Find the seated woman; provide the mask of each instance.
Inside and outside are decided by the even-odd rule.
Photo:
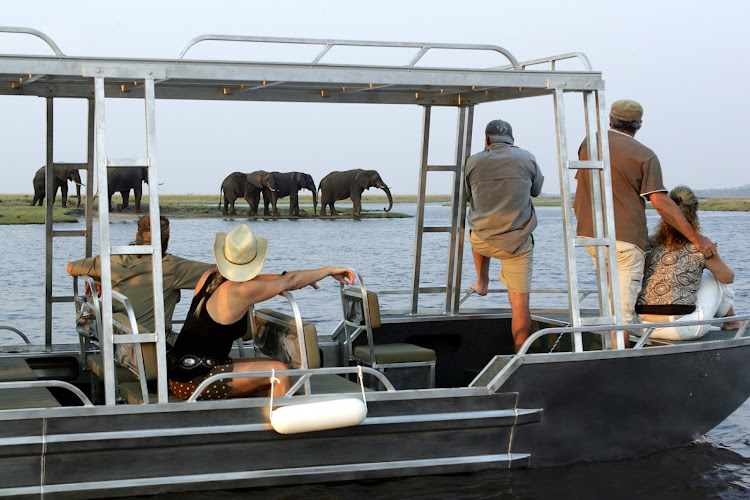
[[[662,220],[657,227],[656,233],[650,237],[651,250],[646,255],[642,289],[636,302],[636,312],[641,314],[644,323],[667,322],[679,320],[699,320],[716,317],[733,316],[734,292],[725,285],[734,281],[734,273],[717,253],[708,260],[678,231]],[[688,186],[678,186],[669,193],[670,198],[675,202],[689,223],[699,232],[698,212],[699,200]],[[690,340],[700,338],[708,332],[710,324],[657,328],[650,337],[670,340]],[[721,324],[723,329],[737,329],[740,322],[726,322]]]
[[[203,380],[214,374],[254,370],[286,370],[287,366],[282,362],[266,358],[245,358],[231,359],[229,355],[233,342],[247,332],[249,309],[255,304],[266,300],[286,291],[299,289],[309,285],[318,288],[316,282],[330,275],[347,286],[354,283],[354,274],[350,269],[328,267],[314,270],[294,271],[277,275],[259,275],[267,254],[268,243],[265,238],[255,237],[247,225],[242,224],[228,233],[216,233],[214,245],[214,255],[218,271],[207,271],[198,282],[187,317],[179,336],[168,356],[168,373],[170,390],[181,399],[188,399]],[[203,392],[198,399],[205,400],[247,396],[270,388],[269,376],[218,380]],[[280,383],[273,384],[273,396],[283,396],[290,387],[289,377],[279,376]]]

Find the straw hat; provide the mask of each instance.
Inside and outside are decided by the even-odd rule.
[[[214,256],[219,272],[230,281],[241,282],[247,281],[258,275],[262,268],[267,255],[268,243],[266,238],[256,237],[247,225],[241,224],[228,233],[218,232],[215,237],[214,248]]]

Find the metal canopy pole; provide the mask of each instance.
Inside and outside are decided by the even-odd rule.
[[[466,211],[466,203],[464,187],[464,169],[470,153],[474,106],[463,106],[459,108],[457,129],[455,163],[451,217],[451,224],[450,251],[447,277],[445,307],[445,313],[452,315],[458,314],[459,310],[464,238]]]
[[[410,301],[410,314],[417,314],[418,308],[418,303],[421,267],[421,258],[424,228],[424,218],[426,195],[426,180],[428,168],[429,137],[430,131],[431,106],[424,106],[423,110],[422,143],[420,163],[420,174],[418,184],[418,193],[416,221],[417,224],[416,229],[414,249],[414,257],[411,298]]]
[[[54,103],[52,97],[47,97],[46,102],[46,154],[45,177],[45,196],[46,200],[45,213],[45,238],[46,244],[45,267],[45,348],[50,351],[52,347],[52,291],[53,230],[54,220],[53,212],[55,191],[53,178],[54,172]]]

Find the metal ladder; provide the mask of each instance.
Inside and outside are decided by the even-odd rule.
[[[105,404],[110,405],[116,403],[116,390],[114,376],[114,344],[132,344],[155,343],[156,347],[158,378],[158,403],[168,402],[168,392],[166,370],[166,349],[162,267],[161,230],[159,211],[158,181],[156,163],[157,152],[155,134],[155,108],[154,75],[137,78],[143,82],[146,130],[146,158],[118,160],[107,158],[106,153],[105,126],[105,69],[97,69],[95,77],[95,128],[96,162],[99,186],[99,230],[101,258],[102,337],[100,341],[105,375]],[[114,335],[113,326],[111,269],[111,255],[151,255],[155,328],[155,332],[134,334]],[[149,191],[149,213],[151,225],[152,243],[148,245],[111,246],[109,230],[109,200],[107,194],[107,168],[141,167],[145,165],[148,169]],[[141,378],[145,377],[145,373],[140,373]],[[148,394],[143,394],[145,402]]]
[[[92,247],[93,201],[94,194],[92,180],[93,176],[94,138],[93,120],[94,112],[93,100],[89,99],[88,105],[87,161],[83,163],[66,163],[54,161],[54,98],[46,97],[46,157],[45,180],[45,240],[46,244],[45,261],[45,346],[48,350],[52,348],[52,303],[65,303],[74,302],[75,297],[71,295],[53,296],[53,239],[59,237],[85,237],[85,257],[92,257]],[[53,212],[55,191],[53,177],[57,169],[69,170],[74,169],[86,169],[87,175],[85,209],[85,230],[63,230],[55,229]]]
[[[424,106],[420,174],[418,186],[417,223],[416,229],[410,310],[411,314],[418,314],[419,293],[445,293],[443,313],[451,315],[458,314],[459,307],[466,209],[463,174],[465,163],[469,156],[473,121],[473,106],[459,106],[456,140],[455,163],[447,165],[428,165],[431,113],[431,106]],[[446,271],[446,287],[420,287],[420,276],[424,233],[450,233],[448,265]],[[442,226],[424,226],[427,174],[428,172],[453,172],[453,183],[450,225]]]
[[[572,326],[611,325],[623,324],[620,306],[619,290],[611,173],[607,134],[607,114],[602,90],[583,91],[587,143],[590,159],[586,161],[570,161],[567,148],[565,114],[562,88],[556,88],[553,95],[554,101],[563,225],[568,276],[568,298]],[[594,238],[580,238],[576,236],[573,214],[570,180],[571,170],[587,169],[591,171],[592,206]],[[599,300],[599,316],[582,318],[581,311],[575,248],[594,246]],[[582,336],[579,332],[574,334],[574,351],[583,351]],[[616,338],[617,348],[623,350],[626,332],[620,330]],[[604,335],[605,348],[612,348],[609,336]]]

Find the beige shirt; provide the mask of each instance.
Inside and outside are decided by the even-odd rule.
[[[616,240],[633,244],[644,251],[648,251],[648,230],[645,212],[645,204],[652,192],[668,192],[663,184],[661,166],[655,153],[629,135],[610,129],[608,133],[610,156]],[[581,168],[576,175],[577,185],[574,208],[578,223],[577,236],[594,237],[592,211],[590,170]],[[579,160],[589,160],[585,139],[579,150]]]

